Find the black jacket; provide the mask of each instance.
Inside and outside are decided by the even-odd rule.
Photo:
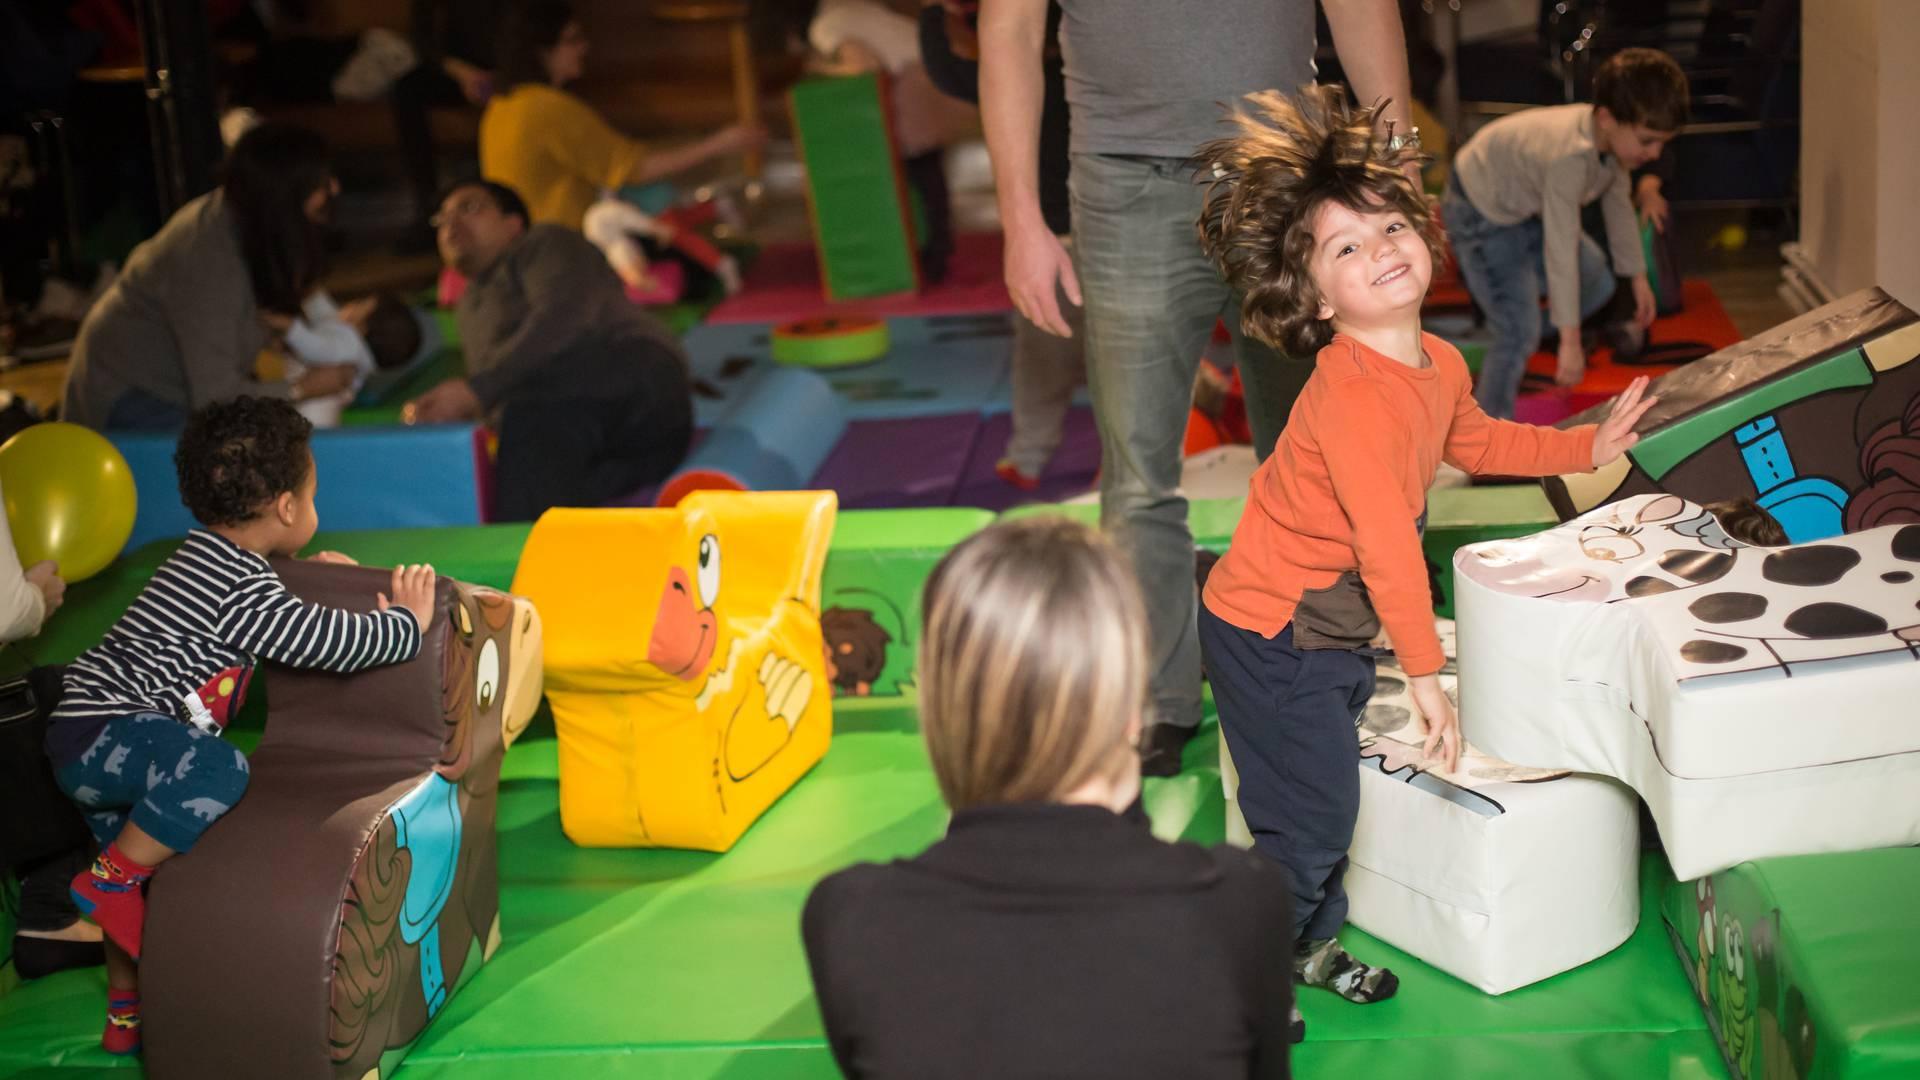
[[[803,935],[830,1046],[849,1077],[943,1077],[1234,1078],[1288,1076],[1288,1022],[1292,991],[1290,894],[1282,870],[1250,852],[1159,842],[1138,812],[1120,816],[1100,807],[1029,803],[956,813],[947,836],[920,856],[883,866],[862,863],[818,884],[803,914]]]

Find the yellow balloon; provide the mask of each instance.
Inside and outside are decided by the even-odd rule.
[[[117,557],[131,535],[138,503],[133,475],[123,456],[103,435],[72,423],[44,423],[25,428],[0,447],[0,489],[3,493],[6,517],[23,567],[51,558],[57,562],[61,576],[71,583],[97,574]]]

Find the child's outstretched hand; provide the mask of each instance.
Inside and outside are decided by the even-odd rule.
[[[1456,711],[1439,682],[1437,675],[1431,674],[1410,678],[1411,697],[1425,725],[1427,736],[1422,752],[1430,761],[1438,749],[1440,756],[1441,771],[1451,772],[1457,767],[1462,747]]]
[[[1658,402],[1658,397],[1644,397],[1650,378],[1644,375],[1634,379],[1628,387],[1616,400],[1606,420],[1599,424],[1593,441],[1592,464],[1597,469],[1611,462],[1638,443],[1640,437],[1633,432],[1633,428],[1650,407]]]
[[[395,567],[392,572],[391,599],[384,592],[378,596],[378,609],[384,611],[395,606],[406,608],[414,615],[421,634],[425,634],[433,621],[436,573],[430,565],[416,564]]]

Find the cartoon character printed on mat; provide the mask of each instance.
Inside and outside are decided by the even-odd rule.
[[[1381,663],[1376,669],[1375,690],[1357,720],[1361,765],[1377,769],[1380,773],[1488,818],[1505,814],[1504,806],[1480,786],[1495,783],[1539,783],[1566,778],[1571,772],[1518,766],[1487,756],[1468,745],[1453,773],[1432,772],[1423,752],[1423,735],[1405,733],[1413,715],[1408,683],[1402,671],[1388,663]],[[1442,620],[1436,626],[1446,658],[1441,673],[1443,686],[1450,698],[1456,697],[1455,634],[1453,622]]]
[[[1700,397],[1643,433],[1641,444],[1603,475],[1564,479],[1566,509],[1577,515],[1608,502],[1661,491],[1697,498],[1745,494],[1779,521],[1792,543],[1812,542],[1881,525],[1920,521],[1920,480],[1894,464],[1920,434],[1920,324],[1908,322],[1860,344],[1781,369],[1776,375],[1718,398],[1720,380],[1680,377],[1693,385],[1676,396],[1665,386],[1661,395],[1670,409]],[[1831,316],[1828,323],[1845,323],[1863,315],[1857,308]],[[1778,354],[1783,342],[1734,347]],[[1777,397],[1791,380],[1791,399]]]
[[[1812,665],[1876,655],[1920,660],[1920,615],[1914,602],[1920,561],[1920,524],[1897,526],[1781,548],[1753,548],[1725,534],[1705,509],[1671,495],[1633,497],[1532,537],[1471,546],[1459,569],[1471,580],[1494,591],[1562,602],[1612,603],[1642,601],[1685,609],[1662,624],[1686,630],[1672,645],[1681,678],[1766,669],[1788,677]]]
[[[1529,537],[1474,545],[1461,570],[1475,582],[1505,593],[1569,602],[1607,602],[1683,586],[1709,584],[1732,569],[1734,552],[1747,546],[1727,536],[1712,514],[1675,496],[1663,495],[1645,501],[1614,503],[1604,513],[1580,519],[1577,530],[1564,526]],[[1646,558],[1651,544],[1665,545],[1667,531],[1695,540],[1700,547],[1671,549],[1655,563],[1672,581],[1644,572],[1630,579],[1624,574]]]
[[[528,602],[490,590],[457,586],[447,616],[449,629],[443,654],[439,710],[445,738],[433,770],[389,808],[354,867],[343,909],[336,954],[330,1039],[337,1077],[356,1078],[377,1070],[382,1052],[411,1042],[444,1005],[475,950],[483,962],[500,941],[493,834],[500,754],[527,725],[539,701],[539,620]],[[397,983],[411,949],[420,992],[417,998]]]
[[[834,607],[826,608],[821,617],[827,675],[836,695],[869,696],[884,670],[887,659],[886,649],[893,641],[892,635],[878,623],[869,609]]]
[[[1776,908],[1752,925],[1749,941],[1749,961],[1755,998],[1757,1044],[1753,1052],[1762,1080],[1805,1080],[1811,1068],[1815,1034],[1800,989],[1790,983],[1780,951],[1780,913]]]
[[[647,659],[660,670],[688,683],[707,675],[695,698],[695,712],[704,712],[725,697],[728,719],[720,731],[713,761],[714,793],[724,814],[728,781],[736,785],[752,777],[790,743],[813,695],[812,675],[801,663],[781,653],[775,639],[767,633],[732,637],[723,663],[708,675],[719,646],[723,623],[718,607],[723,598],[723,551],[719,535],[706,532],[698,541],[692,578],[678,565],[669,568],[648,646]],[[818,621],[805,600],[789,596],[775,603],[769,627],[797,618]],[[752,664],[751,677],[740,678],[743,667]],[[749,686],[758,685],[763,693],[750,694]]]
[[[1713,969],[1713,959],[1717,948],[1715,898],[1712,876],[1708,875],[1696,880],[1695,887],[1698,918],[1694,948],[1694,985],[1702,999],[1710,999],[1711,991],[1709,976]]]
[[[1748,982],[1749,970],[1744,926],[1738,918],[1722,912],[1717,921],[1720,938],[1713,991],[1725,1050],[1737,1077],[1751,1077],[1752,1058],[1757,1038],[1753,1001]]]

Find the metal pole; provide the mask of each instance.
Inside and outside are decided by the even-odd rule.
[[[134,7],[141,33],[146,69],[145,86],[160,208],[163,217],[168,217],[185,202],[213,188],[215,168],[222,152],[215,106],[210,34],[203,5],[197,0],[136,0]]]

